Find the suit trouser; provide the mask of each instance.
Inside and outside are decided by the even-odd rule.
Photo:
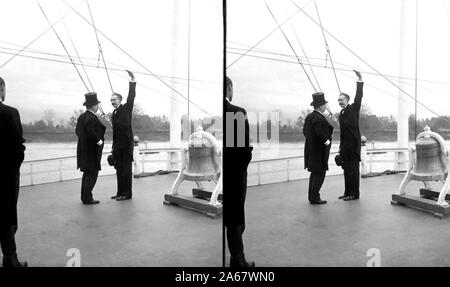
[[[114,154],[116,171],[117,183],[117,196],[123,196],[132,197],[132,161],[133,159],[131,155],[125,152],[118,152]]]
[[[0,242],[1,248],[4,258],[11,258],[15,256],[16,254],[16,249],[15,234],[17,230],[17,225],[11,225],[9,226],[1,227],[0,234]]]
[[[320,194],[320,190],[323,184],[325,178],[326,172],[324,169],[323,171],[319,172],[311,172],[309,179],[308,197],[308,201],[313,202],[321,200]]]
[[[4,258],[11,258],[16,255],[16,249],[15,234],[18,228],[18,225],[7,225],[5,226],[0,226],[0,244],[1,248]],[[19,171],[15,173],[15,183],[16,205],[17,203],[19,193],[20,177],[20,173]]]
[[[247,171],[243,171],[242,173],[228,175],[234,179],[227,184],[227,190],[224,195],[224,216],[228,247],[231,257],[238,258],[244,254],[243,235],[245,228],[245,204],[247,184]],[[232,194],[231,192],[236,192]]]
[[[343,159],[344,178],[345,184],[345,189],[344,196],[353,196],[359,198],[360,194],[359,189],[360,175],[360,171],[359,156],[355,155],[355,156],[351,155],[353,156],[345,157]]]
[[[230,252],[231,257],[238,258],[238,257],[243,255],[244,251],[243,238],[243,234],[245,229],[245,225],[227,225],[226,227],[226,231],[228,246],[228,248]]]
[[[81,201],[84,202],[88,202],[93,200],[93,198],[92,191],[96,183],[98,176],[99,171],[97,170],[95,171],[87,171],[83,172],[82,182],[81,189]]]

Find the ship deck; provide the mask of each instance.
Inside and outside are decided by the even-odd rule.
[[[247,259],[256,261],[257,266],[365,266],[373,256],[369,250],[379,249],[381,266],[450,266],[450,246],[447,241],[450,236],[450,219],[439,219],[430,214],[407,207],[390,205],[391,195],[396,191],[404,174],[397,174],[361,179],[361,198],[356,201],[344,202],[337,198],[343,191],[343,176],[327,176],[321,192],[322,198],[329,201],[326,205],[310,205],[307,199],[308,179],[252,187],[248,188],[246,206],[246,230],[244,234],[245,251]],[[71,247],[80,250],[82,266],[222,266],[222,217],[212,219],[202,214],[180,207],[163,205],[163,200],[177,174],[171,174],[133,179],[133,200],[120,202],[109,199],[115,193],[116,181],[114,176],[100,176],[94,191],[94,197],[102,202],[97,205],[82,205],[80,201],[80,180],[70,180],[61,182],[22,187],[19,200],[19,230],[16,237],[20,259],[28,261],[31,266],[65,266],[70,257],[66,253]],[[410,182],[406,193],[419,196],[420,182]],[[183,182],[180,194],[188,194],[195,185],[191,182]]]
[[[391,195],[397,191],[404,174],[397,174],[361,179],[360,188],[361,194],[359,200],[345,202],[337,198],[343,193],[344,181],[343,176],[327,176],[320,195],[329,202],[324,205],[310,205],[307,199],[308,179],[249,188],[247,193],[246,210],[246,230],[244,234],[245,253],[248,260],[254,260],[258,266],[345,266],[364,267],[370,259],[374,257],[373,248],[379,249],[380,266],[450,266],[450,245],[448,241],[450,237],[450,218],[439,219],[428,213],[407,207],[390,205]],[[411,182],[407,188],[407,194],[419,196],[419,189],[424,185],[420,182]],[[442,186],[436,183],[436,187]]]
[[[19,229],[16,235],[19,258],[28,261],[30,266],[64,266],[73,255],[66,252],[71,248],[77,248],[80,252],[80,266],[222,266],[222,217],[212,219],[194,211],[179,207],[163,205],[164,194],[169,192],[170,188],[176,177],[176,173],[156,176],[133,179],[133,200],[118,202],[109,198],[116,193],[116,176],[100,176],[93,191],[94,199],[101,200],[99,205],[83,205],[80,200],[81,180],[71,180],[53,183],[21,187],[19,199]],[[179,193],[188,195],[195,184],[191,182],[183,181]]]

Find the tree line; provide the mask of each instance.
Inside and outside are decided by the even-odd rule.
[[[85,112],[85,109],[74,110],[70,118],[66,120],[62,119],[56,119],[56,112],[52,109],[46,109],[39,120],[27,123],[22,123],[24,133],[27,141],[76,141],[75,129],[78,117]],[[169,140],[170,130],[170,121],[168,117],[164,115],[158,116],[148,116],[139,105],[135,104],[132,115],[132,125],[133,133],[143,140],[165,141]],[[219,117],[211,117],[203,119],[197,121],[203,122],[203,129],[206,130],[216,123]],[[99,118],[107,128],[106,133],[106,140],[112,140],[112,127],[104,118]],[[191,119],[192,127],[191,131],[195,131],[194,120]],[[106,115],[111,119],[112,112]],[[184,115],[182,119],[186,120],[188,116]]]
[[[365,135],[369,141],[372,140],[396,140],[397,122],[393,116],[379,116],[372,114],[372,113],[367,105],[363,104],[360,113],[360,127],[361,135]],[[415,120],[414,114],[411,114],[408,119],[410,140],[414,140],[416,135],[424,130],[424,126],[429,126],[431,130],[437,132],[446,139],[450,139],[450,116],[444,116],[420,119]],[[299,114],[295,120],[287,120],[284,122],[279,124],[280,141],[293,141],[304,140],[302,131],[304,122],[306,117],[313,110],[309,109],[299,111]],[[274,127],[272,122],[269,120],[264,123],[269,134]],[[335,136],[339,131],[339,127],[337,123],[331,120],[329,121],[334,127]],[[251,124],[250,129],[261,130],[261,125]],[[335,113],[335,118],[339,118],[339,113]]]

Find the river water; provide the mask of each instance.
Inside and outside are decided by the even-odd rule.
[[[25,161],[21,168],[21,185],[26,185],[58,181],[63,180],[80,178],[82,174],[76,167],[76,142],[62,143],[41,143],[33,142],[26,144]],[[299,158],[287,161],[273,161],[254,163],[263,160],[303,156],[304,142],[293,143],[275,143],[270,145],[264,144],[254,145],[252,163],[249,167],[249,176],[248,183],[251,185],[297,179],[307,177],[308,173],[303,169],[303,158]],[[167,169],[167,154],[165,153],[146,155],[147,160],[160,162],[146,162],[143,167],[145,172],[151,172]],[[395,170],[395,164],[392,162],[388,163],[374,163],[372,166],[372,172],[381,172],[387,170]],[[367,149],[378,148],[397,148],[397,142],[371,142],[367,144]],[[169,142],[149,142],[140,142],[140,148],[167,148],[171,146]],[[114,168],[109,166],[106,161],[107,154],[102,156],[102,169],[99,175],[106,175],[115,174]],[[330,175],[342,173],[342,169],[334,164],[334,154],[330,158],[330,169],[327,174]],[[382,153],[374,156],[374,159],[389,160],[394,160],[396,156],[392,153]],[[331,151],[337,152],[339,146],[339,142],[333,142]],[[111,142],[106,142],[104,152],[109,152],[111,149]],[[66,159],[47,161],[39,161],[39,160],[60,158],[61,157],[71,157]],[[410,146],[413,146],[414,142],[410,142]],[[259,178],[255,173],[260,173]]]

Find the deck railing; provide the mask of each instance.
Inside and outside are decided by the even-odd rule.
[[[255,186],[267,184],[309,178],[309,172],[304,169],[304,155],[286,157],[254,160],[250,163],[248,171],[248,186]],[[361,175],[365,175],[383,172],[387,170],[396,171],[404,171],[409,161],[408,159],[404,160],[399,160],[399,154],[407,152],[408,148],[390,148],[370,149],[362,148],[361,153]],[[342,168],[336,165],[334,159],[338,152],[330,152],[329,164],[329,169],[326,176],[343,174]]]
[[[64,156],[66,157],[49,158],[45,159],[31,160],[24,161],[21,167],[21,186],[25,186],[30,185],[68,180],[82,178],[82,173],[76,168],[76,156]],[[171,171],[178,171],[180,162],[180,148],[139,148],[139,146],[135,146],[133,168],[133,172],[136,177],[160,170]],[[107,164],[107,156],[112,153],[108,151],[103,153],[101,163],[102,170],[99,172],[99,176],[115,174],[115,169]]]
[[[248,184],[251,186],[308,178],[309,174],[304,168],[302,155],[288,157],[252,160],[248,170]],[[82,174],[76,167],[76,156],[67,156],[63,157],[24,161],[21,168],[21,185],[23,186],[81,178]],[[179,169],[180,159],[180,148],[143,148],[136,145],[134,154],[133,172],[136,178],[159,170],[176,171]],[[368,149],[362,148],[361,174],[364,175],[369,173],[382,172],[389,169],[390,170],[399,171],[399,164],[403,163],[407,164],[408,160],[404,161],[399,161],[399,153],[407,152],[407,148],[390,148]],[[115,169],[108,165],[106,158],[111,152],[103,152],[101,165],[102,169],[99,174],[100,176],[115,174]],[[342,174],[342,168],[335,165],[334,158],[337,152],[331,152],[329,162],[329,170],[326,175],[337,175]]]

